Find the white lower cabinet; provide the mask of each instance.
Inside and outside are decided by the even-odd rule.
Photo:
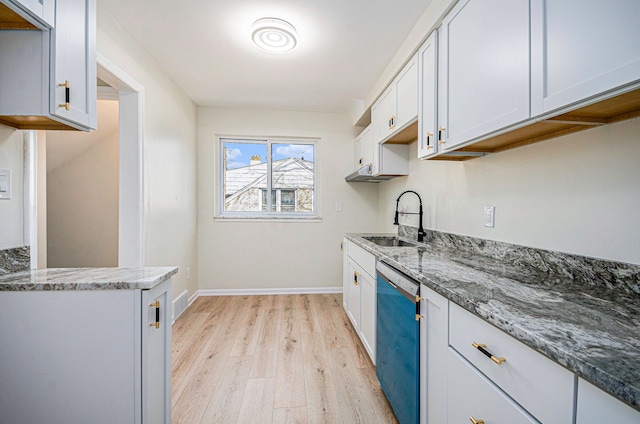
[[[501,390],[451,348],[448,353],[447,369],[448,373],[448,423],[488,423],[505,424],[534,423],[538,422],[512,400]]]
[[[376,325],[376,289],[375,268],[375,256],[349,241],[344,243],[346,253],[343,257],[345,261],[343,277],[343,305],[348,316],[372,361],[375,365]]]
[[[575,387],[575,379],[574,374],[490,324],[455,304],[450,304],[449,344],[453,348],[483,374],[540,421],[546,423],[573,424],[573,403]],[[494,360],[486,355],[493,355]]]
[[[351,282],[349,285],[348,294],[348,302],[347,314],[351,321],[355,329],[359,332],[360,324],[360,315],[361,293],[360,284],[358,280],[359,267],[350,259],[348,260],[349,274]]]
[[[447,423],[447,391],[448,317],[448,300],[422,284],[420,288],[420,312],[421,316],[420,325],[420,424]]]
[[[4,423],[91,423],[95,424],[132,423],[162,424],[171,422],[171,315],[170,310],[171,282],[168,280],[150,290],[9,291],[0,293],[0,362],[0,421]]]
[[[640,411],[634,409],[601,390],[595,386],[580,378],[578,380],[576,424],[600,424],[604,423],[627,424],[636,424],[640,423]]]
[[[361,306],[360,310],[361,316],[360,329],[359,334],[364,346],[375,365],[376,328],[376,280],[371,276],[366,273],[361,273],[359,277],[361,301]]]

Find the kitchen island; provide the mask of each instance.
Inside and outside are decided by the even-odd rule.
[[[409,246],[401,247],[381,246],[363,237],[396,236],[392,234],[346,234],[346,238],[371,253],[379,260],[399,270],[453,302],[561,365],[579,377],[621,400],[636,410],[640,409],[640,266],[596,259],[429,231],[425,242]]]
[[[39,422],[60,423],[81,422],[104,423],[170,423],[171,365],[171,277],[179,271],[174,267],[151,267],[147,268],[97,268],[32,270],[0,275],[0,403],[0,422]]]

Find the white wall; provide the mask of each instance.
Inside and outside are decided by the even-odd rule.
[[[414,189],[422,195],[425,213],[424,226],[430,229],[607,259],[640,264],[640,120],[640,118],[585,131],[465,162],[421,161],[416,159],[416,142],[411,147],[410,176],[382,183],[379,191],[380,231],[396,231],[391,224],[397,196],[404,189]],[[484,228],[483,211],[485,205],[495,205],[495,228]],[[412,198],[407,195],[406,202],[415,211],[417,207]]]
[[[0,199],[0,250],[10,248],[19,247],[25,245],[23,222],[24,217],[23,210],[23,131],[18,131],[12,128],[0,125],[0,168],[12,170],[12,199]]]
[[[118,133],[117,129],[61,165],[47,173],[47,243],[48,267],[118,267],[118,200],[119,166]],[[48,148],[54,148],[52,140],[48,140]]]
[[[357,131],[349,114],[334,114],[284,111],[198,108],[198,229],[199,283],[201,289],[247,289],[341,287],[342,254],[339,248],[344,232],[370,231],[377,225],[377,187],[373,184],[347,184],[343,178],[353,170],[353,142]],[[222,221],[214,221],[214,188],[218,181],[216,135],[314,137],[319,138],[317,157],[318,207],[322,223]],[[343,212],[335,212],[336,201],[343,201]]]
[[[174,297],[187,289],[191,295],[197,288],[196,223],[197,198],[196,191],[196,106],[172,80],[150,55],[104,11],[103,7],[98,6],[97,51],[144,87],[144,183],[145,219],[144,262],[145,266],[178,266],[181,270],[173,279],[174,284],[173,291]],[[186,268],[191,268],[191,279],[186,279]]]

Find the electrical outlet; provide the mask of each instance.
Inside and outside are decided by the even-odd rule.
[[[187,267],[186,270],[186,279],[189,280],[190,280],[190,267]]]
[[[495,207],[490,205],[486,205],[484,209],[485,221],[485,227],[495,228]]]

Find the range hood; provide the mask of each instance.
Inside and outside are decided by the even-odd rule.
[[[344,178],[346,182],[369,182],[376,183],[381,181],[385,181],[393,178],[398,175],[372,175],[372,165],[368,164],[363,166],[356,171]]]

